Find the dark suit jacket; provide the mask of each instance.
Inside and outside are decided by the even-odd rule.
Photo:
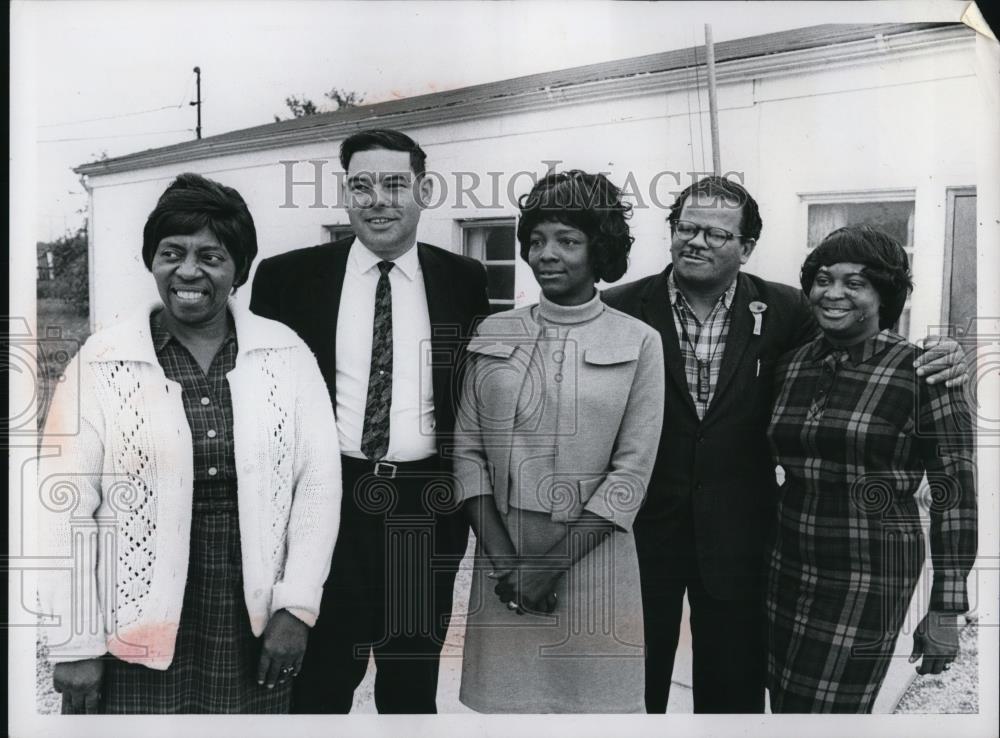
[[[314,353],[327,385],[331,401],[336,409],[336,335],[339,307],[349,252],[354,236],[339,241],[287,252],[264,260],[258,266],[253,283],[250,308],[259,315],[283,322],[297,332]],[[423,243],[417,243],[418,257],[423,274],[431,327],[433,387],[436,431],[439,447],[450,445],[454,427],[455,403],[459,390],[457,369],[461,362],[467,342],[476,321],[490,312],[486,289],[486,270],[479,261]],[[370,326],[359,326],[358,330],[371,330]]]
[[[750,596],[759,591],[765,545],[774,521],[777,488],[766,433],[772,410],[772,383],[776,360],[785,352],[815,337],[817,328],[806,300],[800,290],[740,272],[731,310],[730,325],[718,383],[704,419],[699,420],[690,394],[666,287],[671,265],[662,273],[604,291],[604,302],[657,328],[662,338],[666,368],[665,416],[658,454],[644,506],[634,526],[644,576],[662,574],[661,568],[678,559],[671,541],[682,539],[694,538],[696,563],[707,591],[718,599],[732,599]],[[753,301],[765,302],[761,335],[753,335],[754,320],[748,305]]]

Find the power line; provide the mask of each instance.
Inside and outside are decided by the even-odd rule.
[[[155,135],[160,135],[185,132],[193,132],[190,127],[185,129],[179,129],[139,133],[123,134],[116,134],[101,136],[53,139],[46,139],[38,140],[37,143],[50,143],[97,140],[146,136]]]
[[[36,127],[40,128],[62,127],[72,125],[123,118],[167,110],[180,109],[183,105],[183,101],[177,105],[172,105],[151,109],[95,118],[52,124],[45,124]]]
[[[177,106],[179,108],[183,107],[188,100],[190,96],[191,89],[194,81],[193,77],[189,76],[186,84],[184,89],[184,93],[182,99]]]

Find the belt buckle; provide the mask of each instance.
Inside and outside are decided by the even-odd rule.
[[[379,461],[375,463],[374,474],[376,477],[392,479],[396,477],[398,467],[396,464],[389,462]]]

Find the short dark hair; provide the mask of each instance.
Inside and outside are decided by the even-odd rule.
[[[712,175],[703,178],[685,188],[676,198],[670,209],[668,220],[672,227],[680,218],[682,209],[689,198],[693,195],[703,196],[714,204],[719,199],[736,201],[742,208],[740,231],[743,239],[758,240],[762,229],[762,223],[757,202],[741,184],[723,177]],[[698,203],[704,202],[699,196]]]
[[[908,258],[904,249],[895,239],[869,225],[851,225],[836,230],[827,235],[821,243],[808,254],[802,266],[799,280],[803,290],[808,296],[819,268],[839,263],[855,263],[864,265],[862,273],[871,283],[879,295],[880,302],[879,317],[879,329],[894,328],[900,318],[907,297],[913,287]]]
[[[426,168],[426,155],[422,148],[412,139],[404,133],[389,129],[369,129],[351,135],[341,143],[339,155],[343,170],[347,173],[351,159],[355,153],[376,149],[405,152],[409,155],[410,168],[418,178],[425,174]]]
[[[252,216],[242,196],[235,189],[194,173],[182,173],[172,182],[160,197],[154,209],[148,217],[143,232],[142,256],[145,266],[151,271],[154,254],[161,240],[170,236],[191,235],[207,227],[225,248],[236,265],[235,288],[247,282],[251,265],[258,252],[257,234]]]
[[[532,230],[541,222],[558,222],[576,228],[587,235],[589,241],[588,252],[595,279],[613,283],[621,278],[627,269],[629,252],[634,239],[631,235],[627,219],[631,216],[632,206],[622,201],[621,190],[601,174],[589,174],[579,170],[550,173],[536,183],[529,193],[519,198],[520,218],[517,229],[521,258],[527,261]]]

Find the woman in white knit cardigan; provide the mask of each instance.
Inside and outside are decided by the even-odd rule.
[[[324,382],[310,349],[286,326],[253,315],[228,298],[246,280],[257,249],[256,232],[246,204],[236,190],[188,173],[169,186],[146,222],[142,255],[156,282],[161,302],[88,339],[66,375],[80,378],[60,385],[49,413],[43,445],[59,449],[40,463],[40,531],[49,555],[65,562],[39,578],[39,593],[54,670],[55,688],[63,693],[63,712],[155,713],[288,712],[291,681],[300,666],[310,626],[315,622],[339,523],[341,488],[336,425]]]

